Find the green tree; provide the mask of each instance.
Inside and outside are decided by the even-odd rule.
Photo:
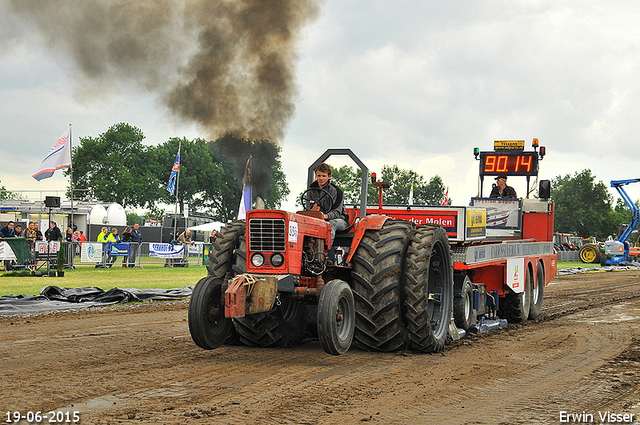
[[[242,189],[242,176],[247,158],[253,154],[252,164],[254,193],[263,197],[268,208],[278,208],[289,193],[279,156],[280,148],[267,141],[249,141],[226,136],[214,142],[208,142],[202,139],[173,138],[157,146],[146,147],[140,142],[145,138],[140,129],[121,122],[111,127],[104,133],[95,138],[91,137],[81,138],[72,155],[74,189],[80,189],[75,199],[118,202],[125,207],[140,207],[149,209],[154,217],[162,217],[164,211],[157,203],[175,205],[178,201],[180,213],[184,212],[184,204],[188,202],[191,211],[206,213],[223,222],[236,217]],[[173,196],[165,189],[180,145],[180,169],[176,191]]]
[[[176,199],[179,204],[179,212],[184,213],[184,203],[190,204],[190,210],[211,213],[215,216],[219,215],[212,206],[211,199],[217,198],[220,190],[219,186],[224,184],[223,179],[224,171],[221,165],[215,162],[210,152],[207,141],[200,139],[190,141],[185,138],[173,138],[157,147],[153,150],[154,161],[160,165],[155,168],[155,177],[161,186],[159,199],[168,204],[175,205]],[[172,167],[174,163],[178,149],[180,149],[180,168],[175,191],[173,195],[166,189]]]
[[[596,236],[600,239],[604,239],[607,235],[616,234],[618,216],[614,212],[612,208],[613,198],[602,181],[596,182],[589,168],[573,175],[558,176],[552,180],[551,198],[555,204],[555,213],[554,230],[558,232],[569,233],[575,232],[582,237]]]
[[[24,199],[20,194],[15,192],[9,191],[4,187],[6,186],[1,186],[0,189],[0,200],[20,200]]]
[[[144,222],[144,218],[133,211],[127,210],[126,213],[126,217],[127,223],[128,225],[132,225],[136,223],[141,224],[145,223]]]
[[[95,138],[91,137],[80,138],[80,143],[72,151],[73,177],[74,195],[74,199],[85,200],[99,200],[105,202],[117,202],[126,207],[147,207],[154,204],[161,194],[159,182],[155,175],[155,169],[157,165],[150,154],[151,148],[144,146],[141,142],[145,138],[141,130],[126,123],[119,123],[112,126],[104,133]],[[68,176],[70,169],[66,169],[64,173]]]

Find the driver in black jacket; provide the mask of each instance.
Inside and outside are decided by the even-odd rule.
[[[331,223],[331,242],[332,246],[335,238],[336,231],[347,229],[347,225],[348,216],[344,204],[343,195],[343,191],[330,181],[332,171],[330,166],[325,163],[320,163],[315,170],[316,180],[310,185],[309,189],[319,188],[325,190],[330,196],[321,190],[311,190],[308,197],[312,206],[311,211],[321,211],[323,214],[323,218]]]

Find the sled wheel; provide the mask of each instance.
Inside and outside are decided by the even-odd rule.
[[[535,287],[532,291],[531,304],[529,315],[530,320],[536,319],[540,315],[543,302],[543,296],[545,281],[545,276],[544,267],[542,262],[540,262],[537,267],[535,283]]]
[[[525,290],[521,293],[509,292],[501,301],[499,315],[502,318],[507,319],[508,322],[519,323],[525,322],[529,316],[531,304],[532,290],[532,280],[533,278],[531,269],[527,266],[525,286]]]
[[[476,313],[474,309],[472,282],[467,275],[460,275],[455,277],[456,283],[456,290],[453,303],[454,320],[457,327],[466,330],[476,323]],[[458,289],[458,284],[461,287]]]
[[[350,348],[355,332],[355,308],[353,294],[347,283],[341,280],[336,279],[325,284],[318,301],[318,310],[317,314],[318,334],[319,339],[325,351],[330,354],[335,355],[340,355],[346,353]]]
[[[222,280],[209,276],[200,280],[195,287],[190,300],[188,312],[188,324],[191,336],[196,345],[206,350],[218,348],[222,345],[232,332],[233,327],[232,320],[225,318],[224,305],[224,295],[222,291]]]

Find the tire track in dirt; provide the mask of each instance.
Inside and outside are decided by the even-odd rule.
[[[291,349],[259,349],[241,346],[227,346],[211,351],[200,350],[191,342],[186,321],[187,303],[174,303],[112,308],[29,317],[0,318],[0,355],[0,407],[6,410],[39,410],[65,408],[80,410],[84,423],[189,423],[324,424],[370,422],[389,424],[438,423],[479,423],[491,424],[558,423],[559,410],[612,409],[633,411],[638,402],[637,366],[640,347],[636,309],[640,311],[640,284],[637,271],[585,276],[560,277],[560,284],[547,287],[541,320],[454,342],[441,354],[421,355],[404,352],[388,354],[352,350],[340,357],[326,355],[317,341]]]

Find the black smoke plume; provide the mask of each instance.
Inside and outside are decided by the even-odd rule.
[[[297,92],[295,82],[296,49],[303,28],[318,15],[318,0],[9,0],[8,7],[11,12],[36,29],[38,34],[58,58],[72,58],[68,71],[76,73],[91,83],[88,95],[98,96],[106,88],[118,83],[129,83],[157,94],[175,117],[200,124],[212,140],[226,134],[253,140],[264,139],[276,142],[283,140],[287,125],[293,116]]]

